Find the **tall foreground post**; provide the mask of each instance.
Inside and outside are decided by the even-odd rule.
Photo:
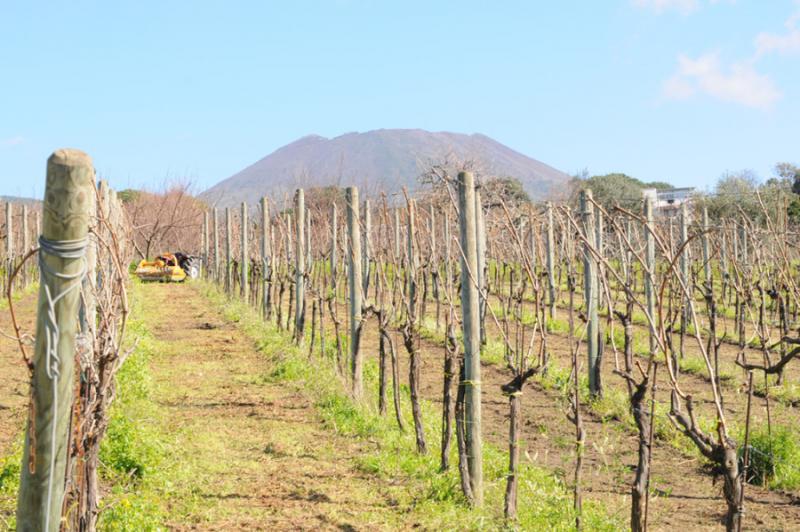
[[[248,231],[248,215],[246,202],[243,202],[241,206],[241,263],[240,270],[241,274],[240,278],[241,286],[241,293],[242,299],[247,303],[249,299],[249,285],[248,280],[249,254]]]
[[[359,398],[363,396],[363,383],[362,370],[363,362],[359,350],[359,340],[362,317],[362,268],[361,233],[359,227],[360,216],[359,211],[359,196],[357,187],[348,187],[346,190],[349,257],[349,285],[350,299],[349,303],[350,319],[350,356],[352,376],[352,389],[354,397]]]
[[[461,171],[458,176],[460,245],[462,250],[461,259],[461,294],[465,373],[463,383],[465,396],[466,438],[470,484],[475,506],[481,505],[483,500],[482,479],[481,403],[480,342],[480,313],[479,297],[478,221],[476,195],[473,173]]]
[[[90,205],[95,199],[93,187],[94,171],[91,158],[79,150],[57,150],[48,160],[44,207],[43,232],[40,242],[41,282],[37,310],[36,341],[33,362],[31,405],[23,457],[17,511],[17,528],[23,531],[59,531],[64,492],[68,439],[74,384],[75,341],[78,323],[79,290],[86,268],[85,257],[88,235]]]
[[[584,244],[584,284],[585,306],[588,320],[587,331],[589,390],[592,395],[598,395],[600,391],[599,345],[598,292],[597,266],[591,251],[591,242],[597,243],[594,215],[594,206],[592,202],[592,190],[582,190],[580,196],[580,205],[582,213],[584,235],[588,241]]]
[[[305,233],[306,227],[306,217],[304,197],[304,190],[300,188],[296,190],[295,199],[295,221],[296,239],[295,268],[295,341],[298,343],[302,342],[304,335],[305,305],[305,297],[306,243]]]

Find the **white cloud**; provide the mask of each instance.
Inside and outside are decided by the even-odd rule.
[[[16,146],[22,144],[26,139],[21,136],[17,136],[6,139],[0,140],[0,145],[5,146]]]
[[[775,52],[782,54],[787,54],[800,53],[800,12],[800,8],[785,22],[786,32],[781,34],[763,32],[757,35],[755,42],[757,56]],[[796,4],[800,5],[799,0]]]
[[[699,0],[632,0],[633,5],[640,8],[653,10],[657,15],[671,10],[675,10],[683,14],[688,14],[696,10],[699,6]]]
[[[699,9],[703,2],[700,0],[631,0],[631,3],[636,7],[650,10],[659,15],[669,11],[676,11],[684,15],[687,15]],[[716,4],[722,1],[727,1],[727,3],[734,3],[736,0],[707,0],[711,4]]]
[[[678,58],[678,67],[675,73],[664,83],[663,92],[666,97],[672,99],[687,99],[697,94],[703,94],[717,99],[760,109],[768,109],[783,96],[769,77],[756,72],[751,62],[734,63],[726,68],[721,64],[717,53],[708,53],[694,59],[681,54]]]

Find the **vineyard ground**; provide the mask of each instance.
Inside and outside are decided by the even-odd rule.
[[[275,381],[276,359],[264,355],[264,351],[280,352],[288,333],[275,333],[274,345],[266,346],[244,332],[237,316],[224,313],[201,283],[181,285],[135,285],[137,319],[153,337],[157,351],[149,360],[151,400],[159,413],[149,416],[168,459],[162,468],[168,478],[150,489],[168,528],[179,530],[286,529],[395,529],[431,522],[403,500],[403,478],[386,481],[365,471],[363,458],[381,444],[369,438],[348,438],[325,426],[315,399],[297,382]],[[720,488],[698,458],[688,456],[658,442],[652,482],[656,491],[650,511],[653,529],[716,529],[723,513]],[[584,479],[587,500],[596,502],[623,523],[629,507],[628,485],[635,460],[634,436],[617,420],[603,420],[587,412],[588,446]],[[564,404],[559,392],[536,381],[527,389],[524,399],[524,460],[569,480],[573,461],[572,426],[566,421]],[[15,342],[0,337],[0,359],[9,372],[0,385],[0,457],[6,456],[20,437],[25,413],[27,379]],[[800,521],[800,508],[792,498],[749,485],[747,523],[760,529],[787,530]],[[484,364],[484,426],[488,442],[503,450],[507,428],[507,404],[498,387],[510,377],[500,365]],[[435,341],[422,340],[423,396],[435,409],[440,408],[442,348]],[[36,296],[27,293],[16,306],[25,330],[31,330]],[[362,345],[366,356],[375,364],[377,349],[377,326],[370,321]],[[555,362],[566,368],[568,349],[562,336],[550,337]],[[402,383],[407,381],[407,355],[398,341]],[[439,433],[428,425],[428,438],[435,456]],[[121,499],[107,486],[106,501],[119,508]],[[0,330],[12,331],[7,312],[1,313]],[[605,382],[619,389],[622,383],[608,371]],[[2,501],[4,509],[13,509],[12,501]],[[687,376],[692,389],[696,378]]]
[[[403,516],[395,510],[389,493],[355,466],[354,461],[369,443],[337,435],[324,428],[310,398],[300,387],[270,380],[275,363],[260,352],[257,345],[203,297],[201,285],[139,285],[135,291],[145,305],[144,322],[160,348],[149,364],[153,379],[153,398],[163,415],[160,433],[173,435],[169,445],[175,454],[170,458],[180,469],[164,496],[169,529],[236,530],[346,530],[402,527]],[[278,337],[274,348],[282,344]]]

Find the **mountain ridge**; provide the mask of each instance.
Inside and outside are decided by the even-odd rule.
[[[570,178],[567,174],[507,146],[481,133],[464,134],[444,131],[432,132],[421,129],[379,129],[365,132],[349,132],[330,138],[314,134],[305,135],[283,146],[206,190],[200,196],[209,203],[221,207],[230,207],[245,202],[253,205],[262,195],[269,195],[277,200],[299,187],[356,185],[363,189],[366,195],[382,192],[395,193],[405,186],[412,190],[419,186],[419,176],[433,164],[444,164],[454,172],[459,164],[469,160],[480,177],[517,177],[532,198],[538,200],[552,198]]]

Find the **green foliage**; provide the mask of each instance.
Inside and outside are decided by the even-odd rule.
[[[111,408],[108,432],[102,441],[100,450],[101,476],[106,483],[111,485],[111,492],[102,498],[98,527],[102,530],[116,531],[163,530],[164,513],[161,504],[163,497],[159,492],[169,481],[169,471],[163,466],[167,452],[159,442],[164,441],[164,435],[159,432],[158,419],[158,405],[151,400],[152,381],[148,362],[160,348],[141,319],[147,313],[140,297],[136,297],[139,285],[134,282],[132,297],[134,318],[128,322],[128,340],[138,342],[117,375],[117,397]]]
[[[21,464],[23,457],[23,435],[20,434],[13,446],[9,454],[0,458],[0,515],[8,515],[12,517],[7,524],[9,530],[16,529],[16,524],[14,518],[21,471]]]
[[[584,180],[579,180],[576,184],[578,189],[592,189],[593,198],[605,208],[611,208],[617,205],[629,209],[636,209],[641,205],[642,197],[642,191],[647,188],[667,189],[672,187],[668,183],[660,182],[645,183],[640,180],[622,173],[613,173],[609,174],[592,176]]]
[[[142,193],[140,190],[130,189],[126,189],[120,191],[117,193],[118,197],[123,204],[131,203],[135,201],[139,198]]]
[[[782,425],[772,425],[771,436],[766,425],[752,431],[750,435],[750,465],[748,469],[748,482],[760,485],[767,485],[771,488],[775,489],[794,490],[800,487],[800,445],[798,441],[800,434],[793,427]]]

